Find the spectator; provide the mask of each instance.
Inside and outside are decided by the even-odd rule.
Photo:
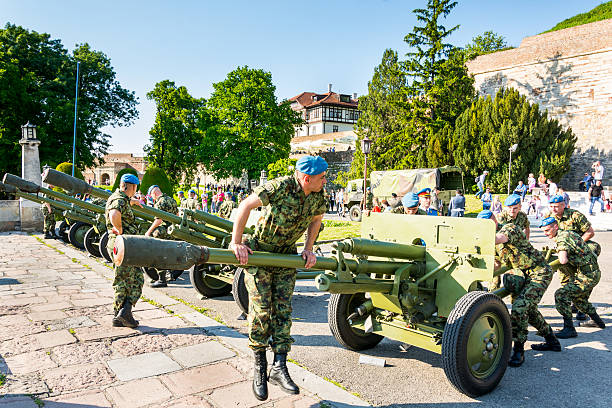
[[[478,189],[478,191],[476,194],[476,198],[480,198],[483,194],[484,190],[485,180],[486,177],[489,173],[485,170],[480,176],[476,177],[475,181],[476,181]]]
[[[442,214],[443,207],[443,203],[441,199],[438,198],[439,192],[440,194],[440,190],[437,186],[432,189],[431,196],[431,207],[436,210],[440,214]]]
[[[490,188],[486,188],[485,192],[481,195],[481,199],[483,203],[483,210],[490,210],[492,201],[492,195],[490,191]]]
[[[529,173],[528,180],[527,179],[529,193],[530,192],[536,187],[536,180],[533,173]]]
[[[570,198],[569,196],[562,187],[559,187],[557,193],[558,195],[562,195],[563,196],[566,208],[570,208]]]
[[[206,190],[202,196],[201,202],[202,204],[202,211],[208,213],[208,193]]]
[[[594,215],[593,211],[593,207],[596,201],[601,204],[601,212],[605,212],[605,207],[603,190],[602,181],[600,180],[596,180],[594,185],[590,188],[588,192],[590,201],[591,201],[589,212],[590,215]]]
[[[336,195],[336,199],[337,211],[339,216],[344,217],[344,189],[341,188]]]
[[[378,198],[374,197],[373,200],[373,206],[371,212],[375,212],[379,213],[381,212],[381,208],[380,207]]]
[[[540,218],[542,214],[541,215],[542,208],[541,203],[541,199],[540,195],[535,195],[535,197],[533,197],[534,203],[534,207],[536,218],[537,219],[539,219]]]
[[[601,163],[600,161],[597,161],[592,164],[592,167],[594,171],[594,177],[595,181],[599,180],[602,181],[603,179],[604,171],[604,167]]]
[[[333,189],[330,191],[329,198],[329,210],[331,213],[334,209],[335,203],[335,192]]]
[[[519,180],[518,184],[515,188],[513,193],[518,195],[521,196],[521,200],[523,201],[527,192],[527,187],[523,182],[522,180]]]
[[[548,195],[551,197],[557,194],[558,189],[557,184],[550,179],[547,180],[548,184]]]
[[[579,182],[579,191],[583,192],[587,192],[591,186],[594,180],[594,177],[587,172],[585,172],[582,181]]]
[[[547,180],[543,173],[540,173],[537,182],[538,187],[545,189],[547,188],[546,182]]]
[[[382,212],[392,212],[392,208],[393,209],[387,200],[382,200]]]
[[[449,209],[448,214],[452,217],[463,217],[465,210],[465,198],[461,189],[456,189],[456,195],[450,200],[449,205]]]
[[[500,200],[499,195],[495,195],[494,198],[492,205],[491,211],[495,214],[498,214],[502,212],[502,204]]]

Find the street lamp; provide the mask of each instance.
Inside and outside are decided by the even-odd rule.
[[[367,177],[367,161],[372,141],[366,136],[361,140],[361,145],[362,151],[364,155],[364,170],[363,197],[363,210],[366,211],[366,199]]]
[[[513,144],[509,149],[509,155],[510,153],[509,162],[509,169],[508,188],[508,194],[510,194],[511,178],[511,167],[512,153],[516,152],[517,148],[518,148],[518,144]]]
[[[32,124],[28,121],[25,125],[21,126],[22,134],[22,141],[25,142],[33,141],[37,141],[36,132],[36,126]]]

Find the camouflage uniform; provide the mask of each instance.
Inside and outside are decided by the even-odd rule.
[[[371,210],[373,207],[373,200],[374,196],[372,192],[370,191],[366,193],[366,208],[367,210]]]
[[[278,253],[293,254],[297,253],[295,244],[310,224],[314,216],[326,213],[327,205],[323,192],[312,192],[306,197],[295,176],[286,176],[271,180],[255,189],[254,193],[263,202],[264,210],[256,226],[254,236],[245,242],[251,249]],[[264,350],[269,343],[275,353],[288,353],[294,340],[290,337],[292,307],[291,300],[295,284],[296,269],[263,267],[249,267],[245,276],[245,281],[249,294],[249,345],[254,351]]]
[[[557,311],[565,318],[572,318],[571,307],[572,301],[581,312],[588,314],[592,314],[596,312],[595,308],[588,300],[593,289],[599,281],[601,273],[597,261],[597,256],[582,239],[580,235],[572,231],[565,231],[559,230],[556,237],[554,239],[557,245],[557,251],[566,251],[568,256],[569,261],[565,268],[559,270],[561,277],[561,287],[555,293],[555,299]]]
[[[575,232],[581,236],[590,229],[591,225],[586,216],[578,211],[570,208],[565,208],[561,217],[558,217],[551,213],[550,216],[553,216],[557,221],[560,230]],[[589,239],[586,244],[598,257],[601,252],[601,246],[597,243]]]
[[[505,208],[503,211],[495,216],[500,226],[511,223],[519,227],[523,231],[529,228],[530,224],[526,214],[520,210],[514,220]],[[501,286],[502,275],[494,277],[489,286],[489,290],[492,291],[500,288]],[[510,270],[509,273],[513,273]]]
[[[166,194],[162,194],[154,203],[154,208],[176,215],[178,215],[178,207],[176,201],[172,198]],[[167,230],[170,225],[173,225],[169,222],[165,221],[153,231],[152,235],[154,238],[165,239],[173,239],[169,234]]]
[[[405,213],[403,205],[395,208],[390,212],[397,214],[401,214],[408,215],[410,214]],[[422,208],[418,208],[416,213],[411,215],[427,215],[427,214]]]
[[[513,340],[523,344],[527,339],[528,329],[528,323],[536,328],[540,336],[544,337],[552,333],[551,327],[545,320],[537,308],[542,297],[552,280],[553,272],[541,253],[529,243],[522,229],[513,223],[509,223],[499,228],[499,233],[508,237],[508,242],[496,245],[496,259],[503,265],[512,267],[514,269],[504,276],[504,286],[512,292],[512,309],[511,313],[512,333]]]
[[[230,218],[233,209],[237,207],[235,202],[234,201],[230,199],[225,199],[227,200],[224,200],[219,209],[219,214],[218,214],[221,218],[228,219]]]
[[[193,198],[187,198],[181,202],[181,208],[189,209],[194,211],[200,209],[200,205],[198,200]]]
[[[114,265],[115,277],[113,283],[113,288],[115,292],[114,307],[114,314],[116,315],[126,299],[134,306],[141,295],[144,282],[143,274],[140,268]],[[128,235],[138,234],[138,227],[135,222],[135,218],[130,205],[130,198],[123,192],[118,189],[107,199],[105,210],[106,227],[109,233],[107,248],[112,257],[116,236],[112,231],[113,226],[110,221],[109,212],[114,209],[119,211],[121,214],[122,233]]]
[[[41,206],[41,210],[44,218],[44,222],[43,233],[48,233],[55,234],[54,227],[55,229],[55,211],[52,206],[50,212],[45,202]]]

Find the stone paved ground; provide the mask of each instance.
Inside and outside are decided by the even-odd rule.
[[[300,396],[289,396],[273,385],[270,389],[270,399],[263,404],[252,396],[250,380],[252,361],[243,336],[201,313],[153,289],[144,287],[143,298],[134,310],[141,325],[136,329],[112,328],[112,270],[76,250],[53,241],[44,241],[52,246],[42,244],[38,237],[19,233],[0,234],[0,407],[126,407],[292,407],[361,406],[366,405],[356,397],[294,365],[290,367],[293,377],[303,388]]]

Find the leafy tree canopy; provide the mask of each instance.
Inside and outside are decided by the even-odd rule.
[[[103,52],[92,50],[87,43],[78,45],[70,54],[58,39],[52,39],[49,34],[42,34],[8,23],[4,29],[0,29],[0,116],[0,157],[4,158],[0,163],[0,171],[18,173],[20,166],[20,150],[21,126],[29,121],[37,126],[37,137],[41,140],[40,151],[41,163],[53,166],[72,157],[76,70],[76,64],[80,61],[79,97],[77,131],[77,168],[83,168],[93,165],[95,160],[107,153],[110,136],[100,131],[105,126],[123,126],[131,124],[138,115],[136,108],[137,100],[133,92],[123,88],[117,80],[110,60]]]
[[[472,59],[480,55],[486,54],[499,51],[513,48],[508,45],[504,37],[492,31],[487,31],[482,34],[474,37],[471,43],[467,44],[464,49],[464,55],[466,60]]]
[[[138,177],[138,173],[135,169],[131,168],[128,167],[123,169],[118,172],[114,182],[112,186],[111,191],[116,191],[119,187],[121,179],[121,177],[125,174],[132,174]]]
[[[267,165],[268,173],[268,179],[271,179],[283,176],[291,175],[294,173],[297,160],[296,159],[284,158],[285,159],[280,159],[273,163]]]

